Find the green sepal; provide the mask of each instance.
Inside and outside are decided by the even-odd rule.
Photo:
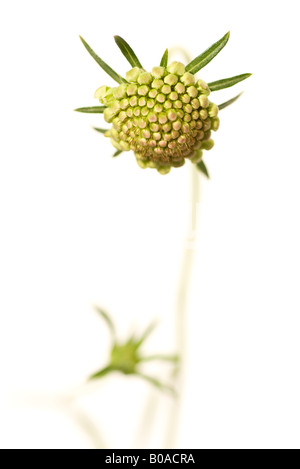
[[[139,372],[134,372],[133,375],[137,376],[145,380],[153,385],[160,390],[169,392],[174,396],[176,396],[176,392],[174,388],[161,382],[155,378],[152,377]]]
[[[141,337],[136,343],[137,348],[141,346],[141,345],[152,332],[155,328],[158,325],[154,322],[147,327],[147,328]]]
[[[162,57],[160,64],[161,67],[165,67],[166,68],[168,64],[168,49],[166,49]]]
[[[121,150],[116,150],[116,152],[111,156],[115,157],[119,156],[123,151]]]
[[[84,107],[75,109],[74,111],[78,112],[87,113],[103,113],[106,108],[105,106],[93,106],[91,107]]]
[[[108,130],[109,129],[105,129],[94,127],[93,128],[94,130],[102,134],[105,134]]]
[[[210,178],[210,176],[206,166],[203,160],[200,161],[200,162],[196,164],[196,166],[200,172],[201,171],[207,178]]]
[[[106,323],[108,327],[110,330],[112,337],[115,338],[116,333],[114,324],[113,323],[113,322],[107,313],[103,310],[97,306],[94,306],[95,310],[99,313]]]
[[[142,357],[140,359],[140,362],[150,361],[155,360],[164,361],[168,361],[176,363],[179,362],[179,356],[177,355],[152,355],[148,356]]]
[[[122,38],[121,37],[116,35],[115,37],[114,35],[114,40],[124,56],[128,61],[133,68],[135,67],[142,68],[143,68],[139,60],[134,52],[127,42]]]
[[[97,379],[101,378],[110,372],[115,371],[117,371],[114,367],[110,366],[106,366],[108,367],[105,367],[100,370],[92,375],[88,378],[90,380]]]
[[[230,33],[231,32],[228,32],[218,41],[211,46],[205,51],[190,62],[186,67],[186,71],[190,72],[190,73],[194,74],[196,73],[210,62],[223,48],[227,43],[229,39]]]
[[[219,110],[221,110],[225,108],[235,102],[242,94],[243,93],[241,93],[236,96],[225,102],[219,105],[218,106]]]
[[[117,82],[120,84],[128,82],[118,74],[107,64],[97,55],[81,36],[79,36],[84,46],[87,50],[89,53],[102,69]]]
[[[246,73],[248,74],[243,74],[229,78],[219,80],[214,82],[208,83],[208,85],[211,91],[215,91],[227,88],[232,86],[246,79],[252,75],[251,73]]]

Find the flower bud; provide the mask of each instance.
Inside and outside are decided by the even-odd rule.
[[[132,68],[126,75],[127,83],[123,83],[115,88],[103,86],[96,90],[95,97],[107,106],[104,112],[104,119],[112,125],[111,129],[104,134],[109,137],[114,147],[122,151],[132,150],[135,154],[138,165],[143,168],[155,168],[162,174],[167,174],[172,167],[182,167],[187,157],[193,164],[201,161],[203,150],[210,150],[214,144],[210,137],[211,130],[216,131],[219,125],[218,112],[218,107],[209,101],[208,96],[210,92],[207,84],[201,80],[195,81],[195,76],[185,70],[185,66],[179,62],[172,62],[168,67],[154,67],[151,73],[139,67]]]

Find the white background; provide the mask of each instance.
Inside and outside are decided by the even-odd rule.
[[[107,360],[109,337],[104,324],[91,307],[97,303],[113,315],[121,337],[126,337],[130,330],[142,331],[155,317],[160,323],[145,347],[145,353],[174,352],[174,315],[178,275],[188,220],[189,164],[163,177],[153,170],[140,170],[130,152],[112,160],[111,142],[91,130],[91,124],[102,125],[102,117],[73,113],[75,107],[94,105],[93,93],[98,86],[113,83],[84,50],[78,38],[80,33],[106,62],[123,75],[129,68],[114,42],[113,34],[121,35],[131,44],[146,69],[157,65],[165,48],[180,45],[196,56],[230,30],[231,38],[224,50],[200,73],[205,82],[252,71],[253,77],[231,89],[214,93],[217,104],[244,90],[243,96],[233,106],[221,112],[221,129],[214,135],[215,147],[205,158],[211,174],[210,182],[201,177],[201,203],[188,310],[188,343],[185,367],[185,387],[177,448],[300,448],[300,389],[299,366],[300,353],[299,244],[300,159],[299,148],[299,38],[297,1],[175,1],[171,2],[33,1],[2,2],[0,11],[1,65],[0,255],[1,361],[0,447],[7,448],[90,448],[94,444],[78,423],[90,418],[110,448],[146,446],[160,448],[165,444],[166,418],[171,402],[138,379],[119,376],[108,377],[82,396],[80,385]],[[149,415],[146,419],[150,436],[139,426],[149,394],[157,411],[151,431]],[[165,381],[168,377],[169,367],[159,365],[150,372]]]

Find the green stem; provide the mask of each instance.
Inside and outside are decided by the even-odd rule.
[[[183,48],[175,46],[170,49],[169,50],[169,57],[175,56],[177,55],[181,55],[185,62],[189,63],[191,59],[191,58],[188,52]]]
[[[184,249],[177,293],[177,298],[175,322],[176,337],[177,351],[180,357],[180,363],[175,380],[176,389],[178,392],[178,398],[175,400],[170,413],[169,421],[167,427],[166,444],[165,448],[175,448],[180,419],[182,396],[184,388],[184,376],[183,372],[185,364],[185,360],[187,337],[187,311],[189,287],[192,270],[195,251],[195,246],[190,245],[192,240],[187,233]],[[200,189],[199,180],[199,174],[195,166],[191,165],[190,201],[191,202],[192,226],[192,232],[196,234],[196,225],[197,205],[199,198]],[[194,238],[193,243],[196,243]]]
[[[71,416],[78,425],[82,430],[88,437],[93,445],[95,449],[105,449],[106,447],[103,440],[98,428],[89,415],[82,410],[73,408],[70,413]]]

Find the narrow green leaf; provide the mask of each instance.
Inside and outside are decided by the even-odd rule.
[[[215,91],[227,88],[232,86],[246,79],[252,75],[251,73],[246,73],[248,74],[243,74],[229,78],[219,80],[214,82],[208,83],[208,85],[211,91]]]
[[[203,160],[200,161],[200,162],[196,164],[197,168],[208,178],[210,178],[209,173],[205,164]]]
[[[232,98],[229,100],[219,105],[218,106],[219,110],[221,110],[225,108],[235,102],[242,94],[241,92],[240,94],[239,94],[233,98]]]
[[[186,66],[186,71],[190,72],[190,73],[194,74],[196,73],[210,62],[223,48],[227,43],[229,39],[230,33],[231,32],[228,32],[218,41],[211,46],[205,51],[200,55],[198,56],[193,60]]]
[[[117,82],[121,84],[122,83],[126,82],[126,80],[119,75],[96,54],[81,36],[79,36],[84,46],[87,50],[89,53],[103,70]]]
[[[119,36],[114,36],[114,40],[124,56],[128,61],[132,67],[136,67],[143,68],[139,60],[134,52],[127,42],[124,39]]]
[[[119,156],[122,152],[122,150],[118,150],[111,156],[115,157]]]
[[[168,361],[176,363],[179,361],[179,356],[177,355],[151,355],[149,356],[141,357],[140,360],[144,362],[147,361],[157,360]]]
[[[74,111],[78,112],[87,113],[103,113],[106,108],[105,106],[94,106],[92,107],[84,107],[75,109]]]
[[[166,49],[162,57],[160,64],[161,67],[167,67],[168,61],[168,49]]]
[[[106,323],[110,330],[112,336],[114,339],[116,334],[115,330],[115,327],[112,320],[111,319],[107,313],[97,306],[94,306],[95,310],[99,313]]]
[[[153,385],[159,389],[163,391],[167,391],[171,393],[172,395],[176,396],[176,392],[173,387],[170,386],[160,382],[160,381],[155,378],[152,377],[144,374],[143,373],[135,372],[133,374],[145,380]]]
[[[116,371],[114,367],[108,366],[106,367],[105,367],[99,371],[95,373],[89,377],[89,380],[97,379],[101,378],[107,374],[112,371]]]
[[[108,129],[104,129],[95,127],[93,127],[94,130],[100,133],[105,134],[106,133]]]
[[[158,325],[155,323],[151,323],[153,324],[150,324],[142,335],[139,341],[137,341],[136,346],[136,348],[140,347],[140,346],[152,332],[155,328]]]

